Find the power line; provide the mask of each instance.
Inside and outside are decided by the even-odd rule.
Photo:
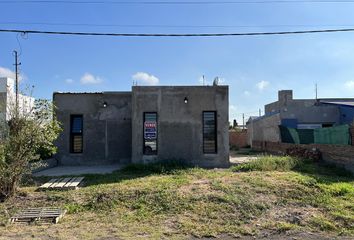
[[[354,24],[336,24],[338,25],[330,24],[314,25],[308,24],[310,25],[291,24],[269,25],[175,25],[145,24],[105,24],[83,23],[71,23],[49,22],[19,22],[9,21],[7,22],[0,22],[0,25],[32,25],[55,26],[70,26],[105,27],[112,27],[135,28],[267,28],[290,27],[350,27],[354,26]]]
[[[354,0],[340,0],[336,1],[330,0],[280,0],[258,1],[111,1],[107,0],[93,1],[75,1],[71,0],[67,1],[61,0],[14,0],[12,1],[1,1],[0,4],[14,4],[18,3],[27,4],[44,4],[42,3],[51,4],[110,4],[133,5],[210,5],[243,4],[296,4],[303,3],[301,4],[308,3],[354,3]]]
[[[234,33],[180,33],[182,34],[174,33],[170,34],[158,33],[110,33],[88,32],[78,32],[56,31],[50,31],[30,30],[8,29],[0,29],[0,32],[15,33],[21,33],[25,35],[28,34],[36,34],[59,35],[68,35],[91,36],[100,36],[123,37],[225,37],[248,36],[252,36],[275,35],[285,35],[306,34],[323,33],[346,32],[354,32],[354,28],[346,28],[342,29],[333,29],[313,30],[291,31],[285,31],[263,32],[256,32]]]

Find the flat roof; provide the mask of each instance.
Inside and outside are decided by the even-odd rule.
[[[211,85],[193,85],[189,86],[183,85],[180,86],[176,85],[167,85],[159,86],[161,85],[157,86],[132,86],[132,89],[137,88],[152,88],[150,89],[157,88],[210,88],[214,87],[223,88],[227,88],[230,86],[226,85],[215,85],[217,86]],[[132,93],[132,91],[111,91],[93,92],[64,92],[56,91],[52,93],[54,94],[52,95],[61,94],[77,94],[75,95],[82,94],[123,94]]]
[[[322,101],[322,100],[319,102],[326,104],[338,105],[342,105],[354,107],[354,98],[353,100],[349,101],[351,100],[347,101],[340,101],[336,100],[330,101],[326,100],[328,101]]]
[[[131,94],[131,91],[105,91],[101,92],[53,92],[53,95],[60,94],[66,94],[70,95],[70,94],[74,95],[78,95],[83,94],[81,95],[88,94]]]

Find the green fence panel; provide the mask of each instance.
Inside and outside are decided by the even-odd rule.
[[[343,125],[339,126],[327,128],[309,129],[300,129],[290,128],[283,126],[279,126],[281,135],[281,140],[285,143],[306,144],[310,144],[314,143],[319,144],[329,144],[346,145],[350,145],[350,138],[349,125]]]
[[[349,125],[340,125],[342,126],[338,126],[329,128],[323,128],[315,129],[314,132],[314,143],[319,144],[333,144],[344,145],[348,145],[350,144],[350,140]]]
[[[294,143],[299,144],[300,142],[299,135],[295,128],[288,128],[283,126],[279,126],[280,129],[282,142],[287,143]]]
[[[314,143],[314,130],[312,129],[296,129],[298,133],[300,144],[310,144]]]

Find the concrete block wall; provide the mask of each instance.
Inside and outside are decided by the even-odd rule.
[[[131,123],[131,92],[104,92],[102,93],[54,93],[53,97],[54,103],[57,108],[56,113],[58,120],[61,122],[63,130],[56,142],[58,149],[56,157],[61,165],[96,165],[113,164],[130,162],[131,154]],[[83,153],[70,153],[70,115],[77,114],[83,115]],[[106,107],[102,106],[104,102],[108,105]]]
[[[248,124],[247,125],[248,131],[247,129],[248,135],[248,142],[250,145],[255,141],[266,141],[277,142],[281,141],[280,131],[279,129],[279,125],[281,125],[281,120],[279,112],[278,114],[274,114],[270,116],[266,116],[256,120],[252,121]]]
[[[247,135],[247,131],[231,131],[233,130],[229,131],[229,142],[230,146],[234,146],[239,147],[239,148],[248,146]]]
[[[336,165],[345,167],[348,170],[354,173],[354,146],[346,145],[340,145],[318,144],[307,144],[309,145],[301,144],[294,144],[277,142],[261,141],[253,141],[252,148],[256,150],[263,151],[276,154],[285,154],[288,148],[299,147],[312,150],[311,149],[317,148],[322,154],[322,159],[327,162],[336,164]]]
[[[228,86],[176,86],[170,87],[166,86],[150,87],[134,86],[132,93],[132,120],[133,124],[132,133],[132,162],[137,163],[144,163],[153,161],[176,160],[182,160],[192,164],[204,167],[225,167],[229,166],[229,155],[228,90]],[[144,112],[157,112],[157,126],[158,130],[157,145],[157,155],[149,156],[143,154],[143,116]],[[203,111],[217,111],[217,154],[203,154],[203,126],[202,117]],[[189,100],[186,104],[184,101],[185,98]]]

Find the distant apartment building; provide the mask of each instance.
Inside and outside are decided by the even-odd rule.
[[[3,121],[4,119],[9,120],[13,117],[14,111],[16,104],[15,82],[12,78],[2,77],[4,78],[0,78],[0,117]],[[18,108],[19,114],[24,114],[30,112],[33,107],[34,103],[34,98],[32,97],[21,94],[18,94]]]
[[[282,90],[278,92],[278,100],[272,103],[265,105],[265,115],[260,117],[252,117],[247,121],[248,135],[248,141],[250,144],[254,141],[260,141],[281,142],[281,134],[279,126],[295,129],[311,129],[326,128],[346,124],[352,124],[354,120],[354,98],[337,98],[315,99],[293,99],[293,90]]]

